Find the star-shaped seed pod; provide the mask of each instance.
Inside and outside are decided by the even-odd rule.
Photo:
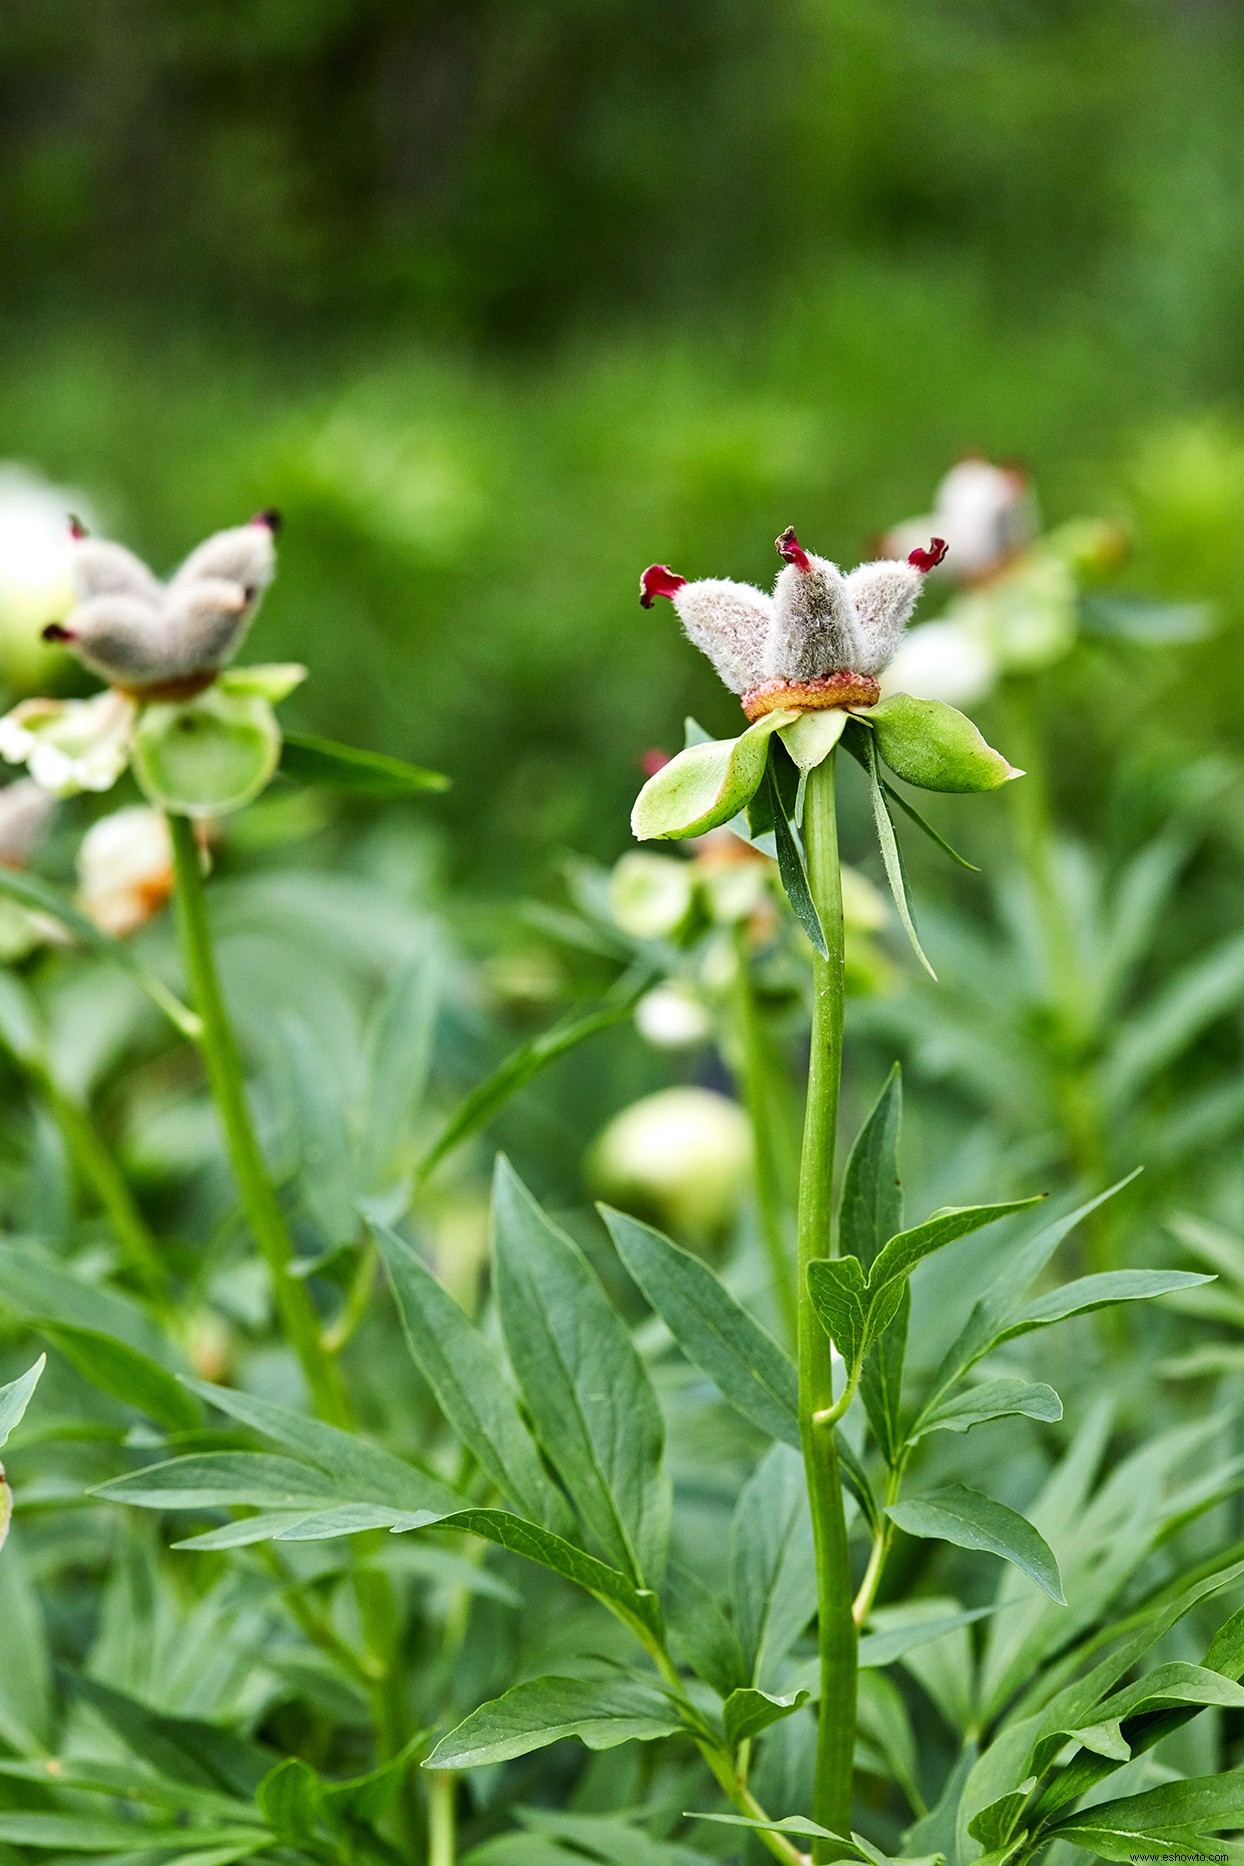
[[[272,707],[304,679],[306,670],[294,664],[232,670],[230,664],[274,575],[277,514],[264,510],[247,524],[216,533],[195,549],[165,584],[138,557],[117,543],[91,537],[77,521],[71,521],[76,604],[64,619],[43,630],[107,683],[105,691],[85,700],[28,699],[0,720],[0,758],[28,765],[33,780],[56,796],[109,789],[130,763],[147,798],[164,810],[196,817],[214,816],[239,808],[261,792],[277,768],[282,740]]]
[[[881,777],[881,763],[910,784],[937,791],[967,792],[991,790],[1022,774],[987,744],[970,720],[949,705],[896,692],[883,697],[879,679],[899,649],[927,574],[942,562],[948,548],[940,536],[910,551],[905,560],[881,559],[847,572],[806,550],[791,526],[775,542],[783,564],[772,594],[722,578],[690,582],[664,565],[652,565],[641,577],[640,604],[649,608],[658,594],[671,600],[689,637],[708,656],[726,685],[738,695],[750,726],[736,739],[714,741],[696,730],[685,750],[650,776],[634,805],[631,827],[638,840],[687,838],[726,824],[777,857],[792,904],[813,941],[824,950],[824,935],[810,900],[798,839],[804,780],[841,742],[868,772],[883,855],[901,918],[920,952],[903,889],[889,806],[891,801],[929,830],[916,810]]]
[[[139,558],[117,543],[92,538],[77,521],[71,521],[73,578],[78,600],[64,622],[50,623],[44,631],[45,639],[62,643],[107,683],[140,699],[183,698],[210,684],[235,654],[275,571],[274,539],[280,523],[277,513],[264,510],[247,524],[214,534],[191,553],[167,584],[161,583]]]

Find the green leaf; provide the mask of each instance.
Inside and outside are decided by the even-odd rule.
[[[336,1483],[323,1472],[293,1460],[264,1453],[221,1451],[189,1455],[153,1464],[99,1486],[96,1495],[153,1509],[195,1509],[238,1506],[286,1510],[318,1510],[342,1502]]]
[[[944,855],[955,865],[971,873],[981,873],[979,866],[961,855],[905,796],[881,778],[881,789],[887,802],[897,806]]]
[[[73,1693],[84,1700],[135,1757],[171,1779],[252,1802],[259,1784],[279,1758],[271,1751],[207,1720],[160,1713],[77,1669],[67,1677]]]
[[[901,1067],[895,1063],[850,1152],[844,1172],[839,1213],[839,1235],[841,1256],[858,1258],[866,1271],[888,1239],[901,1232],[903,1199],[898,1163],[898,1150],[902,1113]]]
[[[893,1320],[902,1295],[902,1284],[895,1278],[876,1292],[869,1290],[862,1267],[856,1258],[814,1259],[807,1267],[808,1290],[816,1316],[846,1363],[848,1384],[858,1381],[862,1360],[881,1331]]]
[[[981,1423],[1009,1416],[1024,1416],[1047,1422],[1060,1420],[1063,1410],[1058,1394],[1045,1383],[1029,1383],[1014,1377],[1004,1377],[983,1382],[946,1398],[922,1416],[909,1438],[912,1443],[934,1431],[945,1430],[962,1433]]]
[[[971,720],[954,708],[939,701],[894,693],[869,710],[866,719],[874,732],[881,757],[900,778],[920,788],[942,792],[963,793],[990,791],[1023,774],[987,744]]]
[[[259,1818],[252,1804],[216,1790],[193,1787],[185,1781],[154,1774],[150,1767],[136,1761],[102,1762],[76,1757],[61,1757],[0,1761],[0,1776],[29,1781],[58,1790],[73,1790],[129,1799],[144,1805],[238,1823],[259,1822]]]
[[[845,709],[837,707],[803,712],[791,722],[779,728],[779,736],[795,765],[802,771],[813,769],[824,761],[835,748],[850,717]]]
[[[727,1745],[732,1752],[743,1742],[757,1735],[774,1723],[791,1715],[808,1701],[808,1691],[802,1690],[782,1695],[771,1694],[753,1687],[742,1687],[730,1693],[723,1706],[723,1721]]]
[[[191,1429],[200,1422],[199,1410],[175,1377],[159,1364],[114,1337],[95,1330],[55,1323],[42,1318],[33,1318],[33,1325],[52,1342],[90,1383],[112,1397],[140,1411],[172,1430]]]
[[[425,1526],[472,1533],[563,1576],[585,1590],[637,1628],[651,1634],[660,1632],[660,1617],[656,1596],[649,1590],[637,1588],[625,1575],[538,1525],[505,1511],[467,1508],[443,1517],[430,1518]]]
[[[736,739],[704,742],[687,747],[649,779],[639,794],[632,811],[631,828],[637,840],[676,839],[699,835],[728,821],[744,808],[764,780],[770,734],[799,717],[794,711],[778,710],[761,717]]]
[[[46,1365],[46,1356],[41,1355],[34,1365],[20,1379],[0,1387],[0,1447],[4,1446],[12,1432],[21,1421]]]
[[[995,1608],[984,1607],[918,1620],[912,1620],[862,1634],[859,1643],[859,1664],[862,1669],[878,1668],[890,1664],[922,1646],[935,1641],[994,1612]]]
[[[1050,1825],[1048,1835],[1097,1849],[1101,1840],[1131,1838],[1134,1850],[1149,1836],[1200,1836],[1207,1832],[1244,1825],[1244,1769],[1238,1768],[1217,1775],[1167,1782],[1146,1792],[1096,1804]],[[1114,1859],[1121,1856],[1117,1849],[1105,1855]]]
[[[1041,1203],[1044,1194],[1030,1198],[996,1204],[961,1208],[942,1208],[921,1224],[890,1238],[879,1253],[869,1272],[869,1286],[876,1291],[895,1277],[906,1276],[927,1256],[1000,1219]]]
[[[799,1449],[800,1439],[797,1413],[797,1375],[792,1362],[773,1339],[734,1298],[706,1264],[653,1229],[620,1212],[602,1206],[601,1213],[624,1265],[652,1307],[661,1316],[686,1358],[716,1385],[728,1403],[768,1435]]]
[[[1036,1299],[1024,1307],[995,1338],[995,1344],[1000,1344],[1042,1327],[1119,1302],[1152,1298],[1215,1281],[1213,1277],[1190,1272],[1151,1270],[1130,1270],[1092,1274],[1075,1280]]]
[[[1191,1044],[1212,1021],[1236,1009],[1244,989],[1244,935],[1234,935],[1175,975],[1151,1000],[1129,1016],[1101,1067],[1101,1092],[1112,1108],[1129,1102],[1147,1082]]]
[[[286,1448],[334,1481],[336,1494],[356,1501],[375,1502],[410,1512],[426,1510],[449,1513],[461,1507],[464,1499],[440,1480],[371,1443],[359,1433],[350,1433],[236,1388],[218,1386],[186,1376],[181,1383],[215,1407]]]
[[[662,1591],[662,1603],[672,1639],[691,1669],[723,1698],[747,1681],[748,1673],[737,1632],[715,1596],[691,1567],[672,1561]]]
[[[922,948],[908,899],[906,875],[881,781],[875,738],[870,731],[865,737],[865,753],[874,821],[886,876],[896,908],[914,952],[931,979],[936,982],[937,975]]]
[[[645,977],[639,984],[628,983],[612,1000],[583,1015],[565,1020],[521,1045],[489,1076],[472,1090],[451,1114],[416,1166],[416,1178],[421,1184],[452,1151],[491,1120],[502,1106],[549,1064],[585,1040],[628,1019],[649,980]]]
[[[376,799],[393,799],[428,791],[446,791],[450,785],[449,777],[385,754],[360,749],[303,733],[286,732],[279,762],[283,774],[304,783],[318,785],[344,793]]]
[[[151,702],[140,709],[133,732],[133,768],[144,794],[159,808],[188,817],[209,817],[237,810],[260,794],[277,769],[282,739],[270,701],[257,694],[230,694],[216,684],[186,702]]]
[[[565,1536],[571,1525],[570,1514],[558,1490],[546,1474],[535,1445],[519,1412],[517,1401],[492,1348],[407,1242],[383,1225],[371,1227],[383,1255],[412,1357],[428,1382],[449,1424],[493,1485],[528,1516]]]
[[[361,1126],[365,1160],[364,1181],[375,1191],[387,1184],[401,1163],[401,1154],[426,1093],[433,1052],[440,983],[436,952],[429,946],[399,968],[371,1020],[368,1032],[366,1090]]]
[[[550,1221],[503,1159],[495,1176],[493,1215],[497,1290],[504,1336],[536,1432],[589,1529],[611,1560],[637,1582],[659,1579],[666,1559],[671,1489],[663,1464],[664,1424],[648,1375],[623,1324],[577,1246]]]
[[[589,1749],[602,1750],[630,1740],[651,1740],[677,1733],[683,1726],[666,1697],[641,1681],[624,1678],[589,1680],[546,1676],[517,1685],[497,1699],[480,1707],[439,1742],[423,1766],[429,1769],[464,1769],[513,1759],[568,1737],[578,1737]]]
[[[198,1016],[166,986],[143,967],[129,944],[105,933],[66,899],[51,885],[32,873],[0,866],[0,895],[53,918],[69,931],[81,946],[105,958],[126,972],[182,1035],[195,1043],[202,1037],[202,1023]]]
[[[748,1679],[756,1684],[772,1679],[815,1612],[815,1556],[802,1459],[786,1445],[774,1445],[739,1495],[731,1531],[730,1575],[735,1624]]]
[[[829,957],[826,938],[812,893],[801,852],[778,792],[777,781],[770,765],[768,778],[773,814],[773,825],[780,878],[793,912],[816,952],[823,958]]]
[[[256,1797],[259,1809],[268,1825],[284,1840],[295,1845],[313,1840],[321,1811],[320,1783],[315,1771],[299,1758],[291,1756],[275,1766],[259,1785]]]
[[[1016,1565],[1033,1579],[1057,1604],[1065,1605],[1057,1561],[1041,1535],[1022,1515],[977,1492],[955,1483],[921,1497],[889,1506],[886,1513],[907,1534],[946,1541],[964,1548],[989,1551]]]
[[[133,1821],[106,1821],[64,1814],[0,1812],[0,1842],[33,1848],[88,1853],[118,1853],[126,1856],[140,1852],[163,1852],[174,1848],[183,1860],[196,1857],[185,1852],[187,1845],[242,1850],[228,1854],[232,1859],[260,1850],[266,1840],[253,1829],[197,1828],[175,1825],[155,1826]]]

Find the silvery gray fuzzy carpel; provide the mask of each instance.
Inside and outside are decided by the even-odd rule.
[[[277,513],[263,510],[247,524],[215,533],[195,549],[165,585],[137,556],[118,544],[89,536],[77,521],[71,521],[74,549],[73,573],[78,602],[63,623],[52,623],[43,631],[46,639],[65,643],[79,659],[111,685],[142,698],[183,697],[209,684],[237,651],[275,570],[274,538],[280,523]]]
[[[856,704],[871,704],[880,696],[875,679],[895,653],[920,593],[925,575],[946,555],[945,541],[934,537],[928,549],[914,549],[905,560],[870,561],[845,574],[835,564],[804,550],[791,526],[775,542],[784,563],[771,594],[730,579],[707,579],[690,582],[664,565],[652,565],[641,577],[641,604],[648,608],[657,594],[670,598],[691,641],[709,657],[726,686],[741,696],[745,713],[753,719],[780,706],[814,703],[826,683],[855,691]]]

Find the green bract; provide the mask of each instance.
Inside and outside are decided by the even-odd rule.
[[[159,808],[191,816],[214,816],[236,810],[257,796],[274,774],[281,755],[281,735],[272,706],[304,680],[307,670],[298,664],[273,664],[226,670],[207,688],[185,701],[140,701],[114,688],[82,701],[32,700],[23,703],[0,721],[0,754],[10,762],[25,762],[38,783],[59,796],[110,789],[131,762],[143,791]]]
[[[189,816],[212,816],[235,810],[254,799],[270,780],[280,759],[281,736],[268,692],[278,697],[305,674],[303,669],[257,668],[224,675],[211,688],[183,703],[156,702],[141,709],[133,732],[132,749],[135,774],[145,794],[161,808]]]
[[[695,837],[727,822],[746,806],[760,786],[766,769],[769,735],[784,726],[793,724],[800,715],[791,710],[776,710],[758,720],[736,739],[706,742],[687,747],[647,781],[636,801],[631,818],[633,834],[640,840]]]
[[[994,789],[1023,774],[987,743],[972,722],[956,709],[940,701],[895,694],[858,716],[874,729],[881,758],[902,779],[921,788],[952,793],[984,792]]]

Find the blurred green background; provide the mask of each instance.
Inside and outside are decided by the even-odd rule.
[[[970,445],[1031,466],[1048,520],[1089,509],[1126,519],[1137,537],[1128,579],[1146,592],[1216,598],[1228,624],[1244,602],[1244,257],[1241,9],[1222,0],[706,0],[688,8],[644,0],[464,0],[452,7],[387,0],[7,0],[0,63],[0,452],[87,492],[102,521],[164,568],[210,528],[272,503],[287,515],[281,574],[255,634],[258,654],[306,659],[315,677],[287,710],[290,721],[444,767],[456,781],[442,812],[464,880],[542,882],[558,849],[621,850],[640,751],[679,742],[684,712],[729,731],[734,708],[662,607],[640,611],[635,580],[645,562],[768,580],[775,532],[793,521],[821,551],[853,562],[881,527],[927,502],[948,461]],[[1241,724],[1238,636],[1230,630],[1162,673],[1160,713],[1196,741]],[[1136,726],[1117,679],[1100,755],[1056,766],[1076,813]]]

